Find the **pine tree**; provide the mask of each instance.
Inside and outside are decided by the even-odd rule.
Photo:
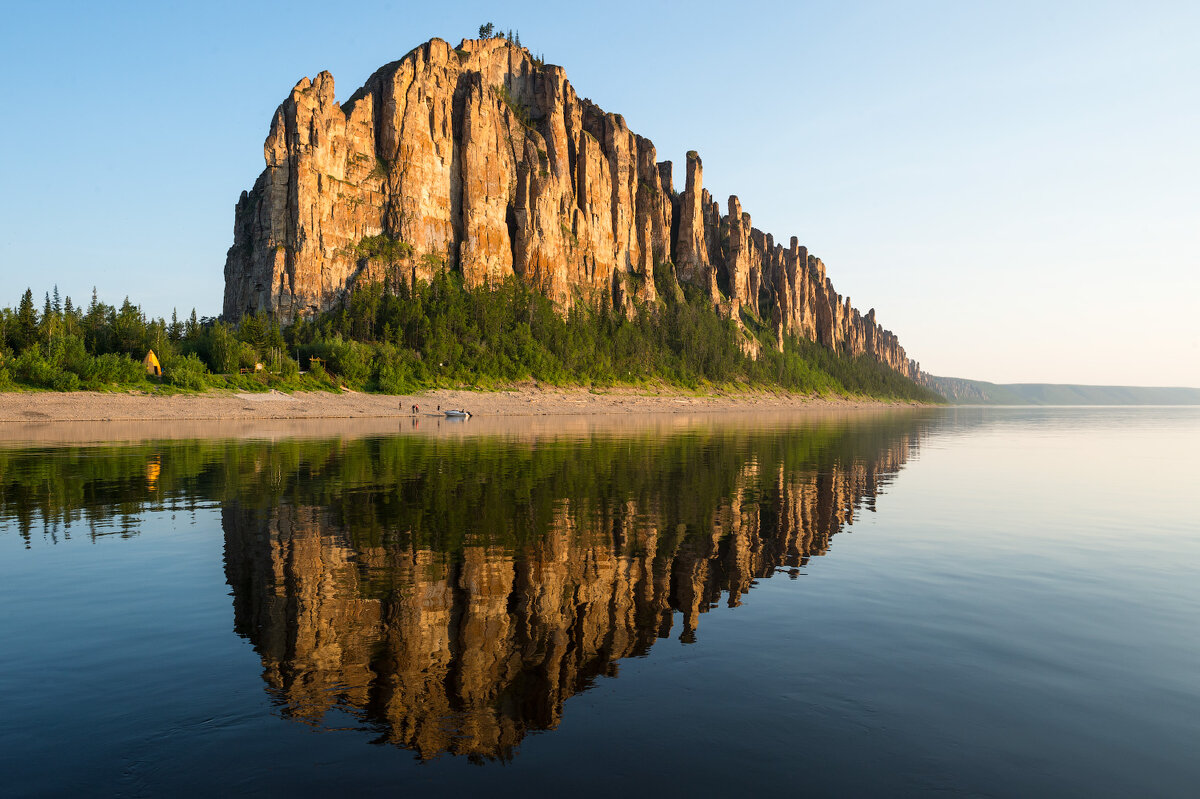
[[[19,352],[32,345],[36,340],[38,324],[38,316],[33,302],[31,289],[27,289],[20,301],[12,334],[12,347],[14,351]]]
[[[273,364],[273,368],[278,371],[281,367],[285,346],[286,346],[280,325],[277,319],[272,319],[266,343],[267,347],[271,353]]]
[[[63,330],[65,335],[69,336],[78,335],[79,319],[78,312],[70,296],[68,294],[64,299],[62,316],[63,322]]]
[[[108,313],[109,308],[98,300],[96,288],[94,286],[91,301],[84,319],[83,326],[86,346],[91,354],[103,354],[111,351],[111,328],[109,324]]]
[[[46,292],[43,310],[38,326],[39,338],[44,354],[49,357],[57,326],[56,323],[57,318],[53,311],[52,304],[49,293],[50,292]]]
[[[45,296],[45,301],[43,313],[39,323],[40,342],[47,357],[50,357],[54,343],[61,331],[61,311],[55,311],[55,303],[51,299],[48,291]]]
[[[140,308],[133,304],[127,296],[113,321],[113,330],[119,350],[132,355],[138,355],[144,347],[146,328],[145,320]]]
[[[56,314],[62,314],[62,305],[59,290],[56,283],[53,288],[53,309]]]

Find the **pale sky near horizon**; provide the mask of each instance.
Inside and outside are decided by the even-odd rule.
[[[14,306],[28,285],[39,299],[54,286],[84,302],[95,285],[102,299],[117,304],[127,295],[154,316],[219,314],[235,201],[263,169],[262,145],[274,110],[298,79],[329,69],[343,101],[377,68],[435,35],[456,43],[487,20],[520,31],[523,44],[565,68],[575,88],[655,142],[659,158],[675,161],[677,189],[686,150],[697,149],[705,162],[705,185],[722,203],[735,192],[756,226],[785,242],[792,234],[824,261],[838,291],[878,317],[930,373],[995,381],[1200,386],[1200,2],[879,2],[518,4],[366,2],[345,6],[301,0],[285,3],[9,3],[0,26],[0,61],[11,96],[0,139],[6,162],[0,201],[0,305]]]

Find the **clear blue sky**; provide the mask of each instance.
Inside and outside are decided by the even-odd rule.
[[[757,226],[783,239],[795,235],[826,263],[837,288],[863,310],[870,308],[933,373],[993,380],[1200,386],[1200,2],[911,2],[570,4],[424,3],[9,3],[0,30],[0,62],[9,92],[0,145],[6,157],[0,204],[0,303],[14,305],[27,285],[39,297],[53,286],[86,301],[94,284],[109,303],[129,296],[154,315],[219,313],[235,201],[263,168],[262,147],[273,111],[299,78],[330,69],[343,100],[376,68],[435,35],[455,43],[489,19],[520,31],[523,43],[566,69],[577,90],[625,119],[676,164],[690,148],[704,157],[706,185],[719,199],[736,192]]]

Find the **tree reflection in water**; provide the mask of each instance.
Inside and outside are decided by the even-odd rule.
[[[263,660],[264,678],[286,717],[321,727],[335,707],[378,731],[381,739],[430,758],[446,752],[476,758],[510,758],[528,731],[555,728],[567,698],[587,688],[598,675],[616,676],[619,659],[645,654],[659,637],[695,641],[699,616],[722,601],[734,608],[760,577],[796,569],[829,550],[830,542],[904,465],[927,428],[928,417],[900,415],[761,431],[718,430],[645,437],[597,436],[559,441],[481,440],[452,442],[408,437],[333,444],[273,471],[286,488],[271,495],[243,493],[223,503],[227,578],[233,589],[236,631],[251,641]]]

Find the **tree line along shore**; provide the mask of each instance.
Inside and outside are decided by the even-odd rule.
[[[94,293],[86,307],[48,292],[40,310],[28,289],[15,308],[0,308],[0,390],[45,389],[58,391],[139,389],[158,393],[199,392],[215,387],[248,391],[337,391],[343,388],[388,394],[412,394],[436,388],[497,388],[528,380],[556,386],[612,387],[655,383],[687,389],[777,389],[795,393],[937,402],[943,398],[869,357],[844,357],[812,342],[786,336],[781,351],[775,348],[774,333],[753,316],[743,315],[743,328],[762,343],[757,359],[746,355],[737,324],[718,315],[704,298],[692,292],[663,292],[660,303],[637,307],[628,315],[578,306],[563,316],[548,298],[513,277],[499,285],[467,288],[457,273],[447,272],[415,285],[375,283],[357,288],[334,310],[285,326],[262,312],[236,321],[207,318],[150,318],[127,297],[120,306],[105,304]]]

